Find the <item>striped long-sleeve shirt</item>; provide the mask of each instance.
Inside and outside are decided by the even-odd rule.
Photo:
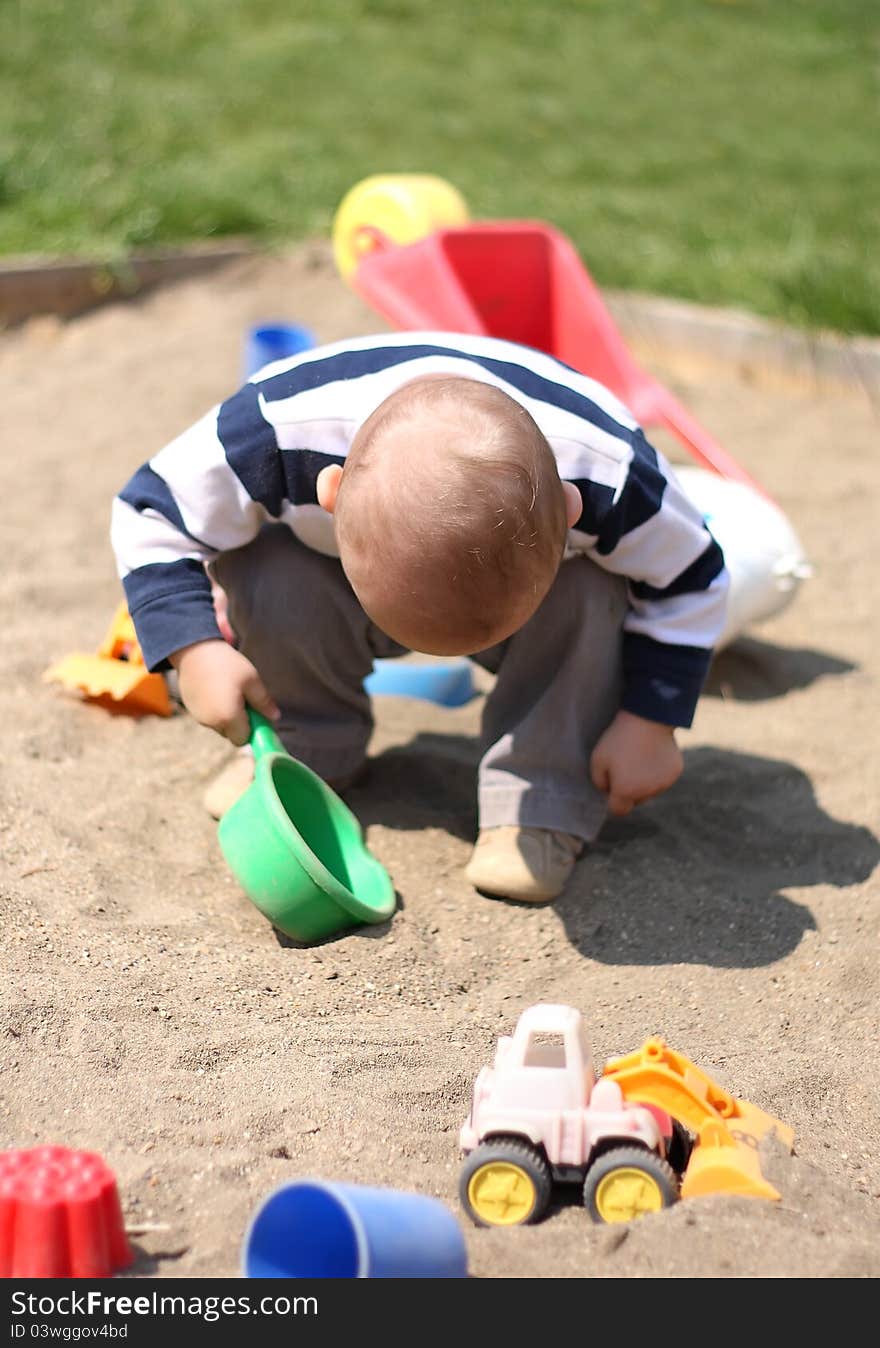
[[[586,553],[597,565],[627,579],[630,605],[624,624],[624,709],[670,725],[690,725],[714,643],[723,628],[727,580],[722,553],[661,455],[652,448],[628,412],[605,388],[544,353],[499,339],[454,334],[408,332],[355,339],[319,348],[269,366],[159,452],[136,472],[113,503],[112,541],[132,618],[149,668],[164,669],[169,655],[187,645],[219,636],[205,562],[252,540],[266,521],[284,521],[306,545],[337,556],[332,519],[316,502],[316,478],[326,464],[343,464],[356,431],[370,413],[404,382],[431,372],[462,376],[496,385],[528,410],[552,447],[561,478],[576,485],[584,510],[568,537],[569,551]]]

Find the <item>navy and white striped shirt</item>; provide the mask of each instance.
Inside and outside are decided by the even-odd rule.
[[[204,562],[253,540],[265,521],[284,521],[306,545],[337,556],[332,519],[316,502],[316,478],[326,464],[343,464],[356,430],[379,404],[405,382],[428,372],[464,376],[498,386],[529,411],[553,449],[561,478],[576,484],[583,501],[583,515],[569,534],[569,548],[628,580],[630,608],[624,623],[624,709],[669,725],[690,725],[715,641],[723,626],[728,578],[720,549],[662,457],[649,444],[629,413],[604,387],[537,350],[493,338],[444,333],[406,332],[341,341],[268,366],[139,469],[113,503],[112,541],[132,618],[149,668],[164,668],[169,655],[184,646],[219,636]]]

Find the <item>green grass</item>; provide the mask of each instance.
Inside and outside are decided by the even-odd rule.
[[[0,0],[0,253],[102,254],[236,234],[274,243],[329,231],[334,210],[347,188],[370,172],[416,170],[438,172],[462,188],[476,217],[543,217],[570,234],[598,282],[751,309],[799,323],[880,333],[880,251],[878,247],[878,0],[341,0]]]

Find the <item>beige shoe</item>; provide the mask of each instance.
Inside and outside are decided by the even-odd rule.
[[[208,813],[215,819],[220,819],[239,798],[250,785],[254,777],[254,757],[250,746],[243,746],[208,785],[202,797],[203,804]]]
[[[238,800],[254,779],[254,758],[250,746],[243,746],[207,787],[203,795],[203,806],[214,819],[220,819],[233,804]],[[362,780],[368,767],[365,763],[346,776],[326,782],[332,790],[341,794]]]
[[[529,827],[504,826],[489,829],[480,833],[471,858],[465,870],[465,876],[474,887],[486,894],[528,902],[541,902],[557,897],[562,891],[584,846],[582,839],[561,832]]]

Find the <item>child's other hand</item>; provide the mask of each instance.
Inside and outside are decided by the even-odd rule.
[[[596,788],[608,794],[610,814],[620,816],[628,814],[635,805],[661,793],[675,783],[683,771],[683,759],[675,739],[673,727],[646,720],[622,709],[595,746],[590,762],[591,778]]]
[[[254,665],[243,655],[223,640],[209,640],[181,649],[169,657],[171,663],[178,671],[180,694],[183,703],[198,722],[216,731],[236,745],[245,745],[250,737],[250,728],[245,708],[246,703],[273,721],[281,713],[265,687]]]

